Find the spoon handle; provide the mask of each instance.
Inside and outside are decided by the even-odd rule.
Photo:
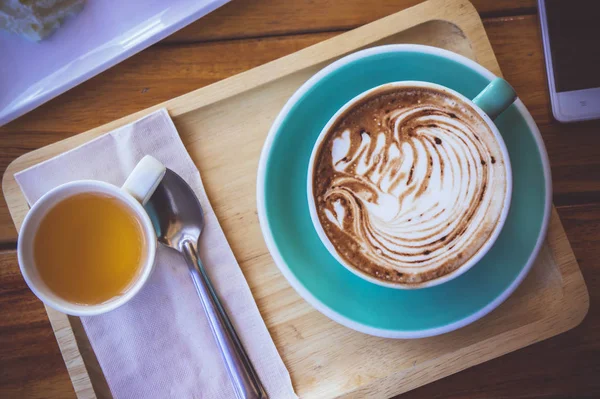
[[[183,246],[183,252],[187,262],[192,279],[209,321],[213,334],[220,349],[232,383],[238,399],[267,399],[268,397],[226,313],[219,300],[194,246],[189,242],[185,242]]]

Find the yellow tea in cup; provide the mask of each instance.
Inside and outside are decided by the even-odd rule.
[[[54,205],[42,219],[34,239],[33,248],[36,268],[42,281],[58,296],[72,303],[91,305],[103,303],[126,292],[135,279],[145,261],[144,256],[146,245],[142,226],[131,209],[121,201],[105,194],[97,193],[80,193],[67,198]]]

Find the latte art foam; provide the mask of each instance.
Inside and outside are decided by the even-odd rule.
[[[502,213],[506,191],[506,170],[502,153],[493,133],[476,111],[451,94],[429,88],[389,88],[385,91],[371,94],[339,117],[320,146],[316,155],[313,179],[313,193],[319,221],[336,251],[345,261],[368,275],[384,281],[415,284],[438,278],[455,270],[476,254],[492,233]]]

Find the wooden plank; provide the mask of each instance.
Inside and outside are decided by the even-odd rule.
[[[20,273],[15,251],[2,251],[0,257],[0,398],[25,398],[74,397],[74,391],[43,305],[33,294],[26,285]]]
[[[295,34],[312,32],[348,30],[373,21],[419,3],[424,0],[333,0],[323,1],[301,0],[260,0],[233,0],[232,2],[176,33],[165,41],[170,42],[183,42],[202,41]],[[472,0],[473,5],[484,16],[530,13],[534,11],[536,6],[536,0]]]
[[[505,76],[515,88],[518,94],[530,111],[538,124],[545,125],[552,122],[544,62],[544,58],[539,29],[538,19],[536,15],[486,19],[484,23],[489,38],[501,68]]]
[[[580,326],[566,333],[446,378],[403,395],[402,398],[413,399],[440,397],[451,399],[485,399],[493,397],[537,397],[541,398],[562,397],[600,397],[600,379],[596,378],[600,373],[600,342],[597,338],[600,330],[600,312],[591,311]],[[70,398],[75,396],[42,305],[28,289],[20,276],[15,251],[0,252],[0,357],[0,397],[5,398]],[[564,207],[558,209],[562,221],[587,283],[592,307],[600,306],[600,204],[586,206]]]
[[[270,38],[172,46],[155,46],[127,60],[0,129],[0,173],[4,173],[5,168],[12,160],[25,153],[138,111],[293,52],[336,35],[336,33],[323,33]],[[557,205],[587,202],[600,199],[600,159],[597,155],[597,149],[600,145],[600,121],[563,125],[552,121],[549,109],[549,102],[536,15],[520,17],[490,19],[483,21],[505,77],[512,83],[540,126],[551,159],[554,187],[554,200]],[[0,242],[14,242],[17,236],[2,197],[0,201]]]

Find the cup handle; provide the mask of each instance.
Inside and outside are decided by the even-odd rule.
[[[515,92],[511,85],[505,80],[501,78],[494,78],[472,101],[479,107],[493,120],[513,103],[517,97]]]
[[[160,182],[166,173],[166,168],[162,163],[151,156],[147,155],[142,158],[128,177],[121,188],[127,192],[143,205],[147,202],[154,192]]]

